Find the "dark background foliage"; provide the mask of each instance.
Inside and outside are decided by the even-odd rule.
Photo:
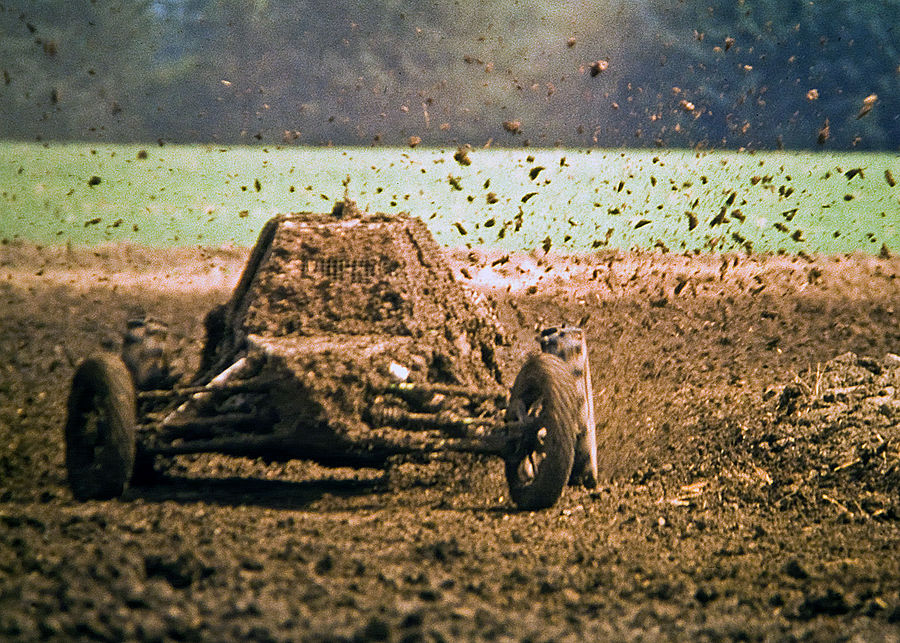
[[[765,149],[898,149],[900,135],[900,1],[772,0],[634,0],[497,2],[414,0],[0,0],[0,137],[14,139],[329,144],[426,144],[614,146],[693,146]]]

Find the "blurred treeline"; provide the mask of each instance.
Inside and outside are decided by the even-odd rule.
[[[772,149],[897,149],[900,144],[900,0],[511,0],[500,2],[467,0],[0,0],[0,139],[251,143],[480,145],[655,146]]]

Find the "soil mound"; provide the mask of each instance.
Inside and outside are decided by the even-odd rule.
[[[780,507],[803,502],[814,507],[828,503],[845,518],[900,519],[900,356],[890,353],[882,359],[870,359],[847,352],[815,368],[801,372],[794,382],[768,392],[767,396],[774,400],[774,422],[749,440],[751,454],[772,474],[772,497]]]

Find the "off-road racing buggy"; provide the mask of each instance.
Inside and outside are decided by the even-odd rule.
[[[349,204],[337,204],[333,213],[277,215],[265,225],[230,300],[206,316],[207,337],[198,371],[191,379],[172,376],[164,350],[166,326],[141,319],[128,324],[121,355],[101,354],[84,360],[73,375],[65,431],[67,478],[77,499],[118,497],[160,457],[209,452],[281,461],[298,458],[335,466],[382,467],[399,458],[426,458],[449,452],[493,454],[503,458],[511,500],[523,510],[553,506],[568,482],[591,484],[597,479],[596,441],[589,365],[583,331],[574,327],[544,330],[539,338],[542,350],[527,358],[507,395],[499,352],[510,345],[491,308],[457,283],[443,253],[421,220],[405,215],[364,214]]]

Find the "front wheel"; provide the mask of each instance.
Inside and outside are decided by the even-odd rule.
[[[99,355],[85,360],[78,367],[73,378],[68,403],[68,415],[65,427],[66,463],[69,483],[75,497],[80,500],[113,498],[122,495],[131,477],[134,465],[136,445],[135,431],[136,419],[135,390],[131,375],[122,360],[112,355]]]
[[[512,500],[520,509],[533,510],[551,507],[558,500],[570,477],[574,460],[576,435],[579,427],[580,401],[577,384],[567,365],[554,354],[540,353],[527,358],[512,387],[506,417],[507,421],[519,426],[522,435],[512,445],[505,457],[505,472]]]

